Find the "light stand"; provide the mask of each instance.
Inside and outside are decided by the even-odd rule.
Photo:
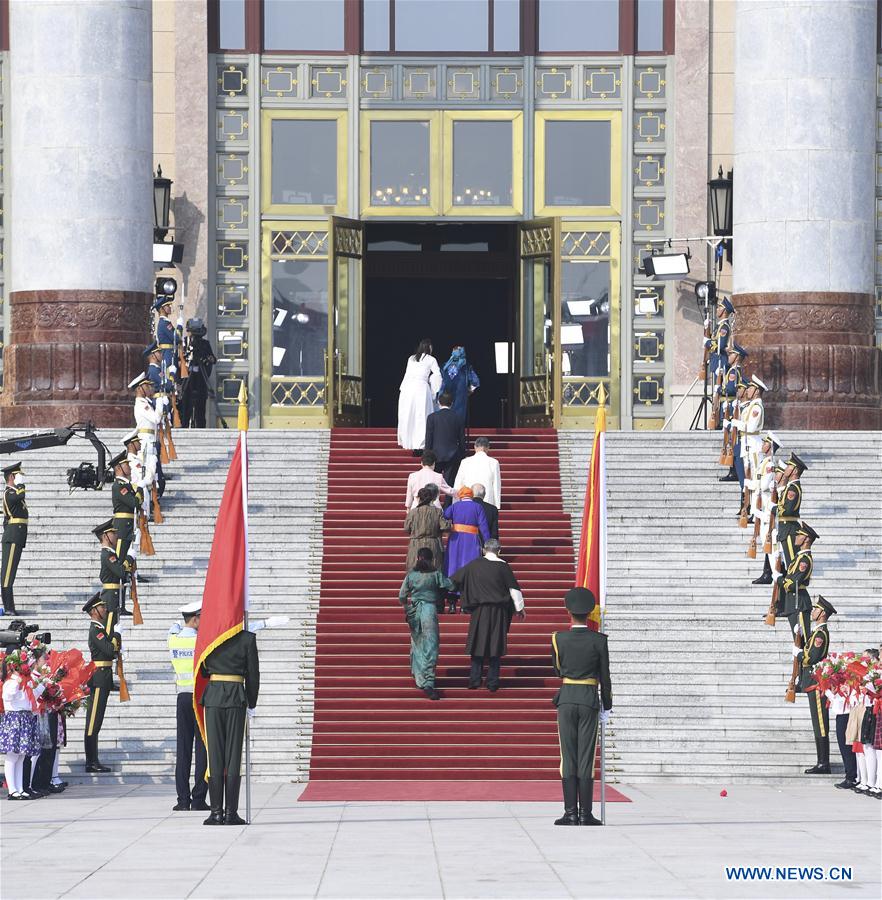
[[[712,337],[716,329],[716,282],[700,282],[695,289],[696,300],[700,314],[703,314],[703,319],[710,319],[710,333]],[[708,406],[712,404],[712,398],[708,393],[709,371],[709,361],[703,364],[703,391],[702,398],[688,430],[708,430]]]

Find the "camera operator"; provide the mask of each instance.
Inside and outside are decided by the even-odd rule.
[[[187,334],[185,342],[184,353],[189,375],[182,381],[181,423],[183,428],[206,428],[206,405],[209,389],[209,379],[214,365],[217,361],[210,344],[206,337],[207,329],[202,319],[192,318],[187,321]]]
[[[14,600],[13,588],[22,552],[26,544],[28,529],[28,514],[24,476],[21,467],[21,463],[17,462],[2,469],[5,482],[3,509],[4,514],[2,544],[2,594],[3,610],[0,614],[18,615]]]

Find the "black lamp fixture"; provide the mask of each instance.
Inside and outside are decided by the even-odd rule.
[[[167,178],[163,177],[160,164],[153,179],[154,201],[154,242],[159,243],[164,242],[169,230],[170,198],[172,180]]]
[[[727,238],[723,243],[728,261],[732,263],[733,201],[733,170],[729,170],[728,174],[724,177],[722,167],[720,165],[717,177],[710,180],[708,184],[713,232],[714,236]]]

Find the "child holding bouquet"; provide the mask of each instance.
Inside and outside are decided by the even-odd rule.
[[[41,745],[36,709],[39,696],[43,693],[41,687],[34,688],[32,684],[32,673],[34,659],[28,648],[22,647],[5,657],[3,664],[3,681],[2,690],[3,712],[0,724],[0,753],[5,754],[4,769],[9,799],[18,801],[34,799],[33,795],[23,787],[25,757],[33,757],[40,753]]]

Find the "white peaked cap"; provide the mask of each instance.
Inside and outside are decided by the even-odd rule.
[[[754,374],[751,379],[751,382],[755,385],[759,387],[763,390],[768,390],[767,386],[758,376]]]

